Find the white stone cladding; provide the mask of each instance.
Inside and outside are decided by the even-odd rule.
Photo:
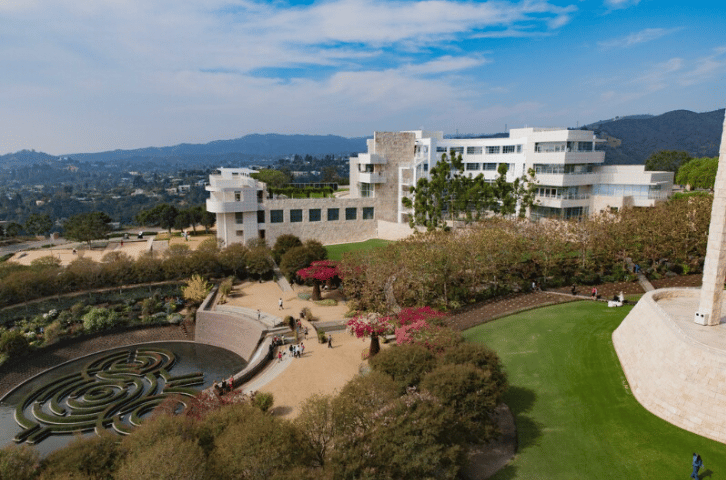
[[[723,407],[726,397],[726,324],[706,329],[692,322],[692,313],[698,304],[699,289],[661,289],[646,293],[614,332],[612,337],[614,346],[633,395],[645,408],[662,419],[687,430],[726,444],[726,411]]]
[[[370,195],[385,203],[386,217],[381,220],[407,224],[411,212],[402,205],[402,199],[421,177],[429,177],[431,169],[439,162],[443,155],[461,154],[466,174],[471,177],[482,175],[486,181],[494,181],[498,176],[499,164],[508,164],[507,181],[527,175],[531,168],[536,171],[537,188],[534,206],[530,213],[532,218],[555,216],[567,218],[578,217],[614,207],[635,206],[650,206],[669,197],[672,191],[673,177],[672,172],[646,172],[643,166],[604,166],[604,152],[596,150],[595,145],[601,142],[592,131],[560,129],[523,128],[511,130],[508,137],[494,138],[444,138],[441,132],[414,131],[400,132],[376,132],[373,139],[368,141],[368,152],[350,159],[351,197]]]

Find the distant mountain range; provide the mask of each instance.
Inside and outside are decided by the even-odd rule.
[[[676,110],[656,116],[644,115],[636,115],[598,122],[582,127],[583,129],[592,130],[601,138],[605,138],[609,141],[605,148],[607,164],[644,164],[646,159],[653,153],[662,150],[685,150],[693,157],[711,157],[718,156],[724,118],[724,108],[710,112],[696,113],[686,110]]]
[[[260,159],[271,159],[294,154],[319,156],[324,155],[347,155],[366,151],[366,137],[348,138],[331,135],[304,135],[252,134],[236,139],[215,141],[204,144],[183,144],[166,147],[152,147],[129,150],[118,150],[96,153],[78,153],[55,157],[44,153],[27,150],[0,156],[0,168],[8,168],[53,162],[64,157],[70,157],[77,162],[105,163],[110,162],[151,167],[163,164],[186,168],[235,164],[247,164]],[[598,136],[608,140],[606,147],[606,164],[643,164],[651,154],[660,150],[685,150],[694,157],[713,156],[718,155],[724,115],[724,108],[713,112],[697,113],[685,110],[676,110],[656,116],[648,115],[633,115],[595,122],[580,128],[595,131]],[[501,137],[505,134],[471,135],[481,137]]]

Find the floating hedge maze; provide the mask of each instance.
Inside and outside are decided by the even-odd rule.
[[[36,389],[22,399],[15,409],[15,420],[23,430],[14,438],[16,442],[38,443],[50,435],[95,430],[97,434],[110,427],[122,434],[127,434],[142,421],[142,417],[171,395],[181,395],[192,396],[199,392],[190,387],[203,384],[203,373],[195,373],[174,377],[169,374],[176,360],[174,353],[158,348],[141,348],[118,351],[88,362],[77,372],[56,379]]]

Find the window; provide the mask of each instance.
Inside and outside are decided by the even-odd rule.
[[[270,210],[270,223],[282,223],[283,221],[283,210],[279,209],[281,210]]]
[[[517,145],[516,146],[516,152],[518,153],[522,153],[523,145],[519,144]]]
[[[506,154],[515,153],[515,146],[513,145],[504,145],[502,149],[502,153]]]
[[[242,224],[244,223],[243,216],[243,212],[235,212],[235,223],[238,224]]]
[[[589,152],[593,151],[593,142],[578,142],[578,152]]]
[[[258,233],[259,237],[257,238],[264,239],[265,239],[265,231],[266,230],[262,229],[258,231]]]
[[[423,170],[424,172],[428,172],[429,163],[428,165],[428,163],[424,163],[423,166]]]
[[[238,230],[234,233],[236,233],[236,236],[240,237],[244,237],[244,231],[242,230]]]
[[[309,209],[309,221],[312,222],[317,222],[321,220],[321,209],[317,208],[319,209]]]
[[[372,184],[366,183],[360,183],[360,193],[361,197],[366,198],[372,197],[373,195],[372,196],[373,191]]]
[[[265,211],[263,210],[258,210],[257,213],[257,223],[265,223]]]
[[[339,209],[337,208],[328,208],[327,211],[327,220],[330,221],[335,221],[339,220]]]
[[[235,201],[237,202],[241,201],[241,192],[239,191],[235,191],[234,194]]]
[[[257,193],[257,203],[263,203],[264,196],[264,192],[262,190],[258,190]]]
[[[347,207],[349,208],[345,208],[345,219],[348,220],[356,220],[357,216],[357,208],[353,207]]]
[[[478,163],[466,163],[465,168],[468,172],[469,171],[479,170],[480,164]]]
[[[482,147],[468,146],[466,152],[468,154],[482,154],[483,150]]]
[[[489,154],[499,154],[500,152],[500,146],[487,146],[486,149],[486,153]]]
[[[363,207],[362,212],[362,219],[365,220],[370,220],[374,218],[374,207]]]
[[[464,147],[452,147],[450,148],[450,152],[453,156],[453,154],[463,154],[464,151]]]
[[[438,153],[445,153],[447,151],[446,148],[447,147],[437,146],[436,151]]]
[[[302,209],[291,209],[290,212],[290,222],[293,223],[297,223],[302,222]]]
[[[483,163],[482,165],[482,169],[486,171],[495,171],[496,169],[496,163]]]
[[[371,164],[359,164],[359,172],[364,173],[373,173],[374,171],[374,166]]]

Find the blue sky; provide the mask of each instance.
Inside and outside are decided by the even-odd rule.
[[[245,0],[1,0],[0,13],[0,154],[27,148],[58,154],[202,142],[239,137],[251,133],[296,133],[365,136],[376,130],[440,129],[447,133],[493,133],[520,126],[567,127],[628,114],[658,114],[677,109],[706,112],[726,106],[726,8],[721,2],[645,0],[498,1],[404,0],[249,1]]]

